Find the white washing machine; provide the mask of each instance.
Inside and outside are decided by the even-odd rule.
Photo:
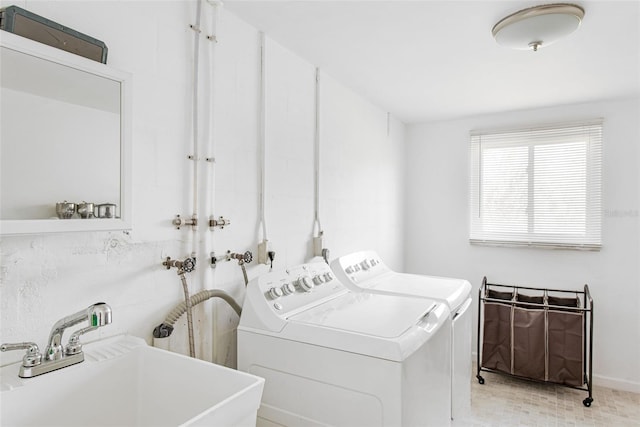
[[[260,276],[249,283],[238,328],[238,369],[266,378],[257,425],[306,426],[445,426],[450,424],[450,375],[451,321],[447,304],[406,297],[350,292],[333,274],[326,263],[312,263]]]
[[[451,313],[452,323],[451,356],[452,404],[451,419],[464,417],[470,410],[470,403],[472,364],[472,333],[471,284],[466,280],[394,272],[384,264],[377,253],[373,251],[361,251],[335,259],[331,264],[332,269],[340,281],[350,290],[388,295],[403,295],[445,302]]]

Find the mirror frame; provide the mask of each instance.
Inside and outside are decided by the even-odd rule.
[[[132,111],[131,92],[131,74],[114,69],[104,64],[4,31],[0,30],[0,46],[95,75],[99,77],[111,79],[120,83],[120,125],[120,218],[70,219],[48,219],[0,220],[0,235],[34,234],[64,232],[130,230],[132,221],[132,178],[131,115]]]

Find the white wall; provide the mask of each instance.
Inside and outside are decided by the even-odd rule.
[[[328,246],[332,249],[331,256],[335,257],[366,248],[375,248],[392,268],[400,267],[402,263],[402,249],[395,244],[402,243],[404,190],[404,125],[392,118],[387,123],[387,115],[355,95],[347,92],[336,82],[324,78],[322,87],[323,117],[321,157],[324,163],[320,179],[322,225],[328,233],[327,238]],[[335,93],[344,93],[345,97],[337,97]]]
[[[474,285],[474,300],[483,276],[487,276],[490,282],[567,289],[580,289],[588,282],[594,301],[594,375],[595,383],[640,391],[640,253],[640,125],[640,100],[632,99],[545,108],[407,126],[406,222],[405,237],[405,271],[466,278]],[[469,173],[468,147],[470,130],[530,125],[604,117],[603,207],[603,249],[599,252],[473,246],[468,243],[469,221],[468,191]]]
[[[131,333],[151,341],[151,331],[183,297],[176,271],[166,271],[161,264],[165,257],[182,258],[190,254],[192,238],[198,251],[199,272],[188,276],[191,292],[212,288],[225,289],[241,302],[245,293],[242,273],[235,262],[223,263],[213,270],[205,263],[209,253],[256,251],[259,239],[259,159],[258,142],[259,32],[227,12],[222,13],[212,75],[204,72],[212,54],[204,37],[209,29],[209,14],[203,20],[201,71],[201,173],[198,210],[202,222],[210,215],[229,217],[232,225],[212,232],[203,227],[195,235],[186,227],[178,231],[170,225],[175,214],[191,215],[191,132],[191,86],[193,33],[188,27],[194,20],[194,1],[84,1],[2,1],[2,5],[14,4],[107,42],[110,66],[133,73],[133,229],[130,234],[105,232],[3,237],[0,246],[0,342],[35,341],[43,347],[51,326],[58,319],[100,300],[112,305],[114,324],[85,336],[86,341],[119,333]],[[388,137],[386,114],[324,74],[322,78],[321,218],[327,244],[333,257],[368,246],[378,250],[393,267],[400,268],[402,251],[403,125],[392,118]],[[313,177],[314,67],[267,38],[266,222],[278,266],[293,265],[309,260],[314,208]],[[198,357],[235,366],[235,329],[239,318],[223,302],[201,304],[196,311]],[[184,315],[168,345],[180,352],[187,348]],[[248,266],[250,279],[268,270],[254,262]],[[22,358],[20,352],[2,353],[2,364]],[[212,85],[215,93],[212,121],[208,95]],[[207,151],[206,138],[213,132],[215,148]],[[211,173],[215,173],[214,193],[206,189]],[[212,154],[216,163],[203,160]],[[205,1],[206,14],[212,12]]]

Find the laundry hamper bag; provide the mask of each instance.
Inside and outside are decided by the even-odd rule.
[[[545,310],[524,304],[518,304],[516,303],[513,308],[513,368],[511,373],[514,375],[539,380],[545,380],[545,369],[546,365],[545,356],[546,341],[545,330]],[[543,304],[543,297],[532,296],[517,294],[516,301],[539,304]]]
[[[549,309],[547,314],[548,318],[548,381],[574,386],[580,386],[585,383],[584,372],[584,350],[585,311],[558,308],[560,309]],[[548,303],[552,306],[564,306],[578,308],[579,302],[577,298],[556,298],[549,296]]]
[[[484,321],[482,355],[482,363],[485,367],[507,373],[511,373],[511,307],[510,302],[514,293],[488,290],[486,297],[505,301],[505,303],[486,302],[484,306]]]

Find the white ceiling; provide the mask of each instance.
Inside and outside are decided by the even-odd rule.
[[[424,122],[480,114],[624,97],[640,96],[640,4],[638,0],[616,1],[577,1],[585,10],[585,17],[579,30],[567,38],[537,52],[512,50],[497,45],[490,34],[492,26],[507,14],[545,2],[535,1],[356,1],[308,1],[259,1],[227,0],[224,8],[262,31],[270,38],[289,49],[406,123]]]

